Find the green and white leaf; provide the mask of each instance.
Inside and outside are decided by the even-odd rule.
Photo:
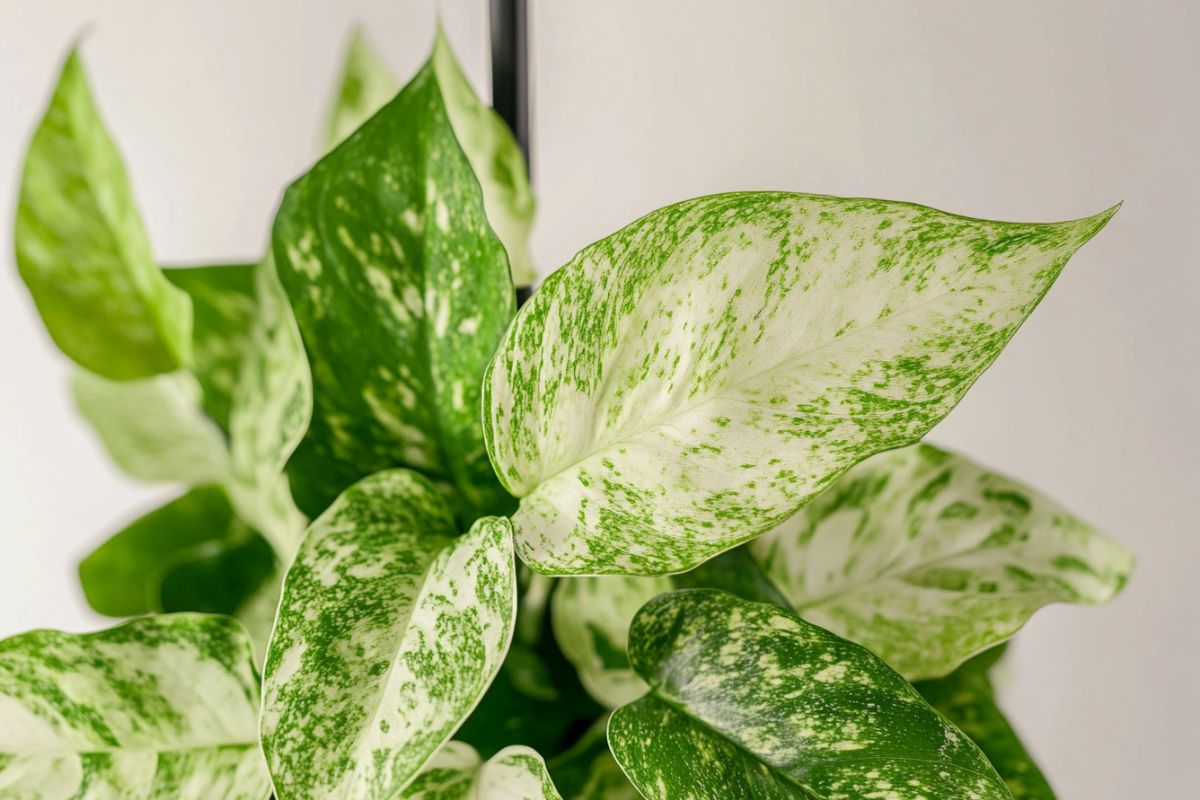
[[[277,273],[270,253],[255,271],[257,314],[231,400],[230,423],[231,495],[239,514],[270,540],[285,561],[290,559],[306,522],[292,499],[284,469],[288,460],[303,438],[312,414],[312,379],[298,328]]]
[[[1056,800],[1053,790],[997,704],[989,672],[1003,653],[1006,645],[1000,645],[971,659],[945,678],[917,683],[914,687],[940,712],[978,745],[1004,780],[1015,800]]]
[[[456,524],[434,485],[413,472],[394,470],[376,474],[352,486],[309,528],[287,577],[264,671],[263,746],[279,800],[327,798],[389,798],[405,787],[470,713],[495,677],[510,643],[515,617],[516,590],[511,528],[506,518],[482,518],[466,536],[455,538]]]
[[[906,203],[782,193],[733,193],[690,200],[660,209],[585,249],[547,279],[514,320],[488,370],[484,388],[485,431],[496,472],[522,505],[513,518],[520,556],[546,574],[661,574],[683,571],[780,523],[822,491],[845,469],[876,452],[914,442],[949,412],[1036,306],[1072,253],[1104,226],[1114,210],[1084,220],[1050,224],[1001,223],[965,218]]]
[[[169,798],[176,800],[266,800],[271,787],[257,742],[258,684],[249,641],[237,622],[225,617],[181,614],[142,618],[105,631],[81,635],[44,630],[29,632],[0,642],[0,795],[15,800],[99,800]]]
[[[825,494],[777,528],[751,543],[750,549],[765,572],[805,619],[866,646],[911,680],[944,676],[975,654],[1010,637],[1042,606],[1056,602],[1092,604],[1108,601],[1124,586],[1134,562],[1131,553],[1035,490],[977,466],[965,458],[924,444],[875,456],[850,470]]]
[[[123,163],[93,100],[77,49],[70,51],[49,106],[30,143],[24,164],[14,233],[17,267],[53,340],[63,352],[85,369],[115,380],[144,378],[177,369],[190,363],[192,314],[188,296],[165,280],[154,259]]]
[[[232,615],[252,596],[275,569],[271,547],[236,517],[223,488],[211,485],[194,489],[132,522],[81,561],[79,569],[80,581],[89,605],[98,613],[117,617],[169,611],[199,611]]]
[[[562,800],[552,781],[541,756],[529,747],[510,746],[483,762],[474,748],[461,742],[449,741],[438,751],[414,781],[399,796],[405,800]]]
[[[530,184],[525,158],[508,126],[494,110],[481,102],[461,68],[440,26],[433,52],[433,65],[453,128],[480,184],[488,220],[507,250],[514,285],[530,286],[537,277],[530,252],[529,241],[536,210],[536,203]]]
[[[72,377],[71,387],[77,407],[96,432],[109,456],[122,471],[139,480],[154,482],[179,482],[189,486],[227,482],[229,474],[229,455],[223,431],[203,411],[201,385],[190,372],[177,371],[137,380],[115,381],[78,369]]]
[[[356,27],[352,32],[346,48],[341,77],[328,120],[325,149],[331,149],[344,140],[392,98],[400,87],[392,72],[371,45],[361,27]]]
[[[231,401],[243,359],[249,345],[257,310],[255,291],[255,264],[231,264],[213,266],[163,269],[164,274],[171,283],[186,292],[191,300],[194,318],[192,371],[200,382],[203,393],[203,407],[208,415],[228,434]]]
[[[551,619],[555,637],[563,653],[576,669],[581,682],[589,694],[599,703],[609,708],[615,708],[635,700],[645,693],[647,686],[631,667],[627,653],[629,626],[637,611],[654,597],[675,588],[670,577],[590,576],[559,579],[551,604]]]
[[[753,603],[716,590],[686,590],[658,597],[637,613],[630,634],[630,659],[636,671],[653,687],[645,697],[612,713],[608,733],[612,753],[633,783],[647,800],[674,800],[685,797],[830,800],[882,798],[889,800],[1010,800],[1011,795],[976,745],[929,706],[909,684],[866,649],[827,632],[774,605]]]
[[[398,466],[416,469],[456,491],[460,521],[468,523],[488,511],[507,512],[512,501],[495,480],[485,451],[478,411],[480,383],[485,365],[514,312],[515,298],[503,246],[489,228],[476,180],[453,132],[432,66],[427,64],[392,101],[288,189],[273,227],[273,250],[280,278],[294,311],[312,369],[314,405],[311,424],[288,469],[297,505],[310,516],[320,512],[347,486],[367,474]]]

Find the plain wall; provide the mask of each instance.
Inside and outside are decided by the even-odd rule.
[[[1200,575],[1200,533],[1193,508],[1198,489],[1197,258],[1192,238],[1200,219],[1200,4],[1183,2],[752,2],[532,0],[534,178],[541,208],[533,248],[544,275],[586,244],[653,208],[685,197],[733,189],[780,189],[910,200],[974,216],[1026,220],[1072,219],[1126,201],[1111,225],[1077,255],[1030,322],[932,438],[1045,491],[1138,551],[1138,569],[1123,596],[1107,608],[1046,608],[1017,636],[1002,700],[1065,799],[1194,797],[1194,760],[1200,754],[1197,602],[1188,580]],[[67,364],[47,338],[12,264],[11,224],[21,159],[69,43],[84,31],[84,53],[100,105],[124,153],[157,253],[165,263],[252,258],[262,250],[279,191],[314,159],[347,31],[359,20],[402,77],[415,70],[430,48],[435,10],[431,2],[131,1],[6,0],[0,13],[0,348],[0,636],[43,625],[83,631],[106,623],[86,610],[73,573],[78,559],[122,523],[173,493],[171,488],[138,486],[117,474],[72,408],[66,390]],[[488,93],[486,0],[442,2],[441,17],[469,75]]]

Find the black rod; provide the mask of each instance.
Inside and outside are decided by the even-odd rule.
[[[511,129],[530,169],[529,90],[527,5],[526,0],[490,0],[492,79],[492,105]]]

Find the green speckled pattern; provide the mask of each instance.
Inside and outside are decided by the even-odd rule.
[[[375,51],[361,28],[354,28],[346,47],[343,65],[336,96],[330,110],[325,141],[326,149],[332,149],[351,134],[394,96],[399,87],[396,80],[387,66]]]
[[[263,746],[279,800],[393,798],[456,730],[488,688],[508,649],[515,621],[516,583],[510,523],[504,518],[483,518],[464,536],[455,539],[456,525],[435,487],[419,475],[405,470],[392,470],[374,475],[350,487],[309,529],[289,571],[264,670]]]
[[[507,747],[483,763],[475,750],[462,742],[450,741],[442,748],[413,782],[399,797],[403,800],[562,800],[549,775],[542,757],[535,750],[522,746]]]
[[[578,672],[580,681],[591,697],[608,708],[614,708],[633,701],[646,692],[646,684],[631,668],[627,653],[629,625],[637,611],[652,598],[675,588],[670,578],[658,576],[589,576],[559,579],[551,602],[551,617],[555,639],[564,654]]]
[[[656,598],[639,612],[630,631],[630,659],[636,671],[654,688],[643,698],[614,712],[609,723],[609,743],[620,766],[648,800],[803,798],[807,800],[1010,800],[1011,796],[982,753],[965,736],[927,705],[912,687],[867,650],[824,631],[775,606],[748,602],[721,591],[685,590]]]
[[[228,434],[231,401],[244,355],[249,346],[258,311],[255,293],[255,264],[229,264],[213,266],[164,269],[163,273],[172,284],[185,291],[191,300],[194,318],[192,371],[200,382],[203,392],[203,407],[208,416]]]
[[[1004,780],[1015,800],[1055,800],[1055,793],[996,703],[989,672],[1004,651],[1004,644],[972,658],[946,678],[918,683],[914,687],[939,711],[970,737],[980,747]]]
[[[29,632],[0,642],[0,796],[14,800],[266,800],[271,789],[257,741],[258,682],[248,638],[238,624],[227,617],[177,614],[145,618],[86,636],[45,630]]]
[[[92,99],[78,51],[71,50],[45,115],[33,136],[24,164],[14,232],[17,267],[51,336],[62,351],[87,370],[118,380],[143,378],[187,365],[191,358],[192,311],[188,296],[165,280],[155,262],[122,160]]]
[[[1051,602],[1100,603],[1111,599],[1125,583],[1133,564],[1132,554],[1036,491],[933,446],[923,444],[875,456],[846,473],[828,492],[776,529],[750,543],[751,553],[803,618],[868,647],[910,680],[943,676],[975,654],[1010,637],[1039,608]]]
[[[311,515],[321,512],[345,486],[370,473],[399,466],[415,469],[456,490],[463,502],[454,508],[465,524],[490,510],[508,510],[511,500],[495,480],[483,443],[479,412],[480,383],[484,368],[514,311],[515,297],[504,249],[488,225],[478,183],[455,137],[432,67],[427,64],[392,101],[288,189],[273,228],[273,248],[279,275],[294,310],[312,370],[314,402],[311,426],[288,466],[292,489],[301,510]]]
[[[537,278],[529,248],[529,239],[536,210],[536,203],[529,181],[527,165],[512,133],[499,115],[480,101],[457,61],[443,32],[439,29],[433,52],[432,62],[456,136],[481,186],[488,220],[505,247],[510,263],[513,282],[518,286],[530,286]]]
[[[83,370],[76,370],[72,376],[71,388],[78,409],[98,435],[109,456],[122,471],[139,480],[155,482],[175,482],[191,485],[226,482],[229,475],[229,456],[225,438],[220,428],[203,410],[201,385],[192,373],[181,370],[138,380],[114,381]]]
[[[914,442],[953,407],[1036,305],[1071,255],[1104,225],[1115,209],[1088,219],[1054,224],[999,223],[966,218],[906,203],[782,193],[733,193],[690,200],[660,209],[585,249],[545,281],[508,330],[485,379],[484,416],[489,452],[501,480],[522,502],[514,518],[518,551],[532,567],[547,574],[659,574],[683,571],[780,523],[856,462],[876,452]]]

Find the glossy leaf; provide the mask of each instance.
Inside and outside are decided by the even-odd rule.
[[[266,800],[271,788],[256,738],[258,684],[249,641],[237,622],[225,617],[184,614],[142,618],[99,633],[79,635],[39,629],[0,642],[0,795],[22,800],[72,798],[87,800],[172,798],[179,800]]]
[[[220,429],[203,411],[202,390],[196,378],[189,372],[177,371],[135,381],[114,381],[80,370],[73,375],[71,387],[77,407],[96,432],[109,456],[122,471],[139,480],[155,482],[175,482],[191,485],[226,482],[229,476],[229,455],[225,439]]]
[[[525,159],[512,133],[499,114],[481,102],[458,63],[444,34],[439,28],[433,55],[433,65],[455,133],[481,187],[488,220],[505,247],[511,267],[513,283],[518,286],[530,286],[537,278],[529,248],[529,240],[536,208]]]
[[[128,616],[165,611],[200,611],[233,615],[273,571],[274,561],[270,547],[257,534],[237,519],[222,487],[206,485],[190,491],[131,523],[86,557],[80,564],[80,579],[89,605],[99,613],[111,616]]]
[[[18,269],[51,336],[62,351],[87,370],[117,380],[143,378],[187,365],[191,357],[191,308],[186,294],[172,286],[162,275],[154,259],[122,160],[94,104],[77,49],[68,56],[45,115],[33,136],[24,164],[14,234]]]
[[[264,671],[263,746],[279,798],[389,798],[408,784],[477,704],[499,669],[512,635],[516,602],[515,571],[509,522],[499,518],[481,519],[466,536],[455,538],[456,524],[434,487],[415,473],[397,469],[369,477],[348,489],[308,530],[287,576]]]
[[[938,448],[924,444],[875,456],[848,472],[826,493],[782,525],[749,545],[766,573],[805,619],[866,646],[911,680],[945,675],[971,656],[1008,638],[1040,607],[1052,602],[1100,603],[1111,599],[1124,585],[1132,567],[1132,554],[1040,493]]]
[[[164,269],[164,274],[171,283],[186,292],[191,300],[194,320],[193,343],[194,357],[191,370],[201,384],[203,408],[207,414],[224,432],[228,433],[231,400],[257,313],[255,293],[255,265],[243,264]]]
[[[389,68],[372,47],[361,27],[356,27],[352,32],[347,46],[337,92],[330,114],[325,142],[326,149],[331,149],[344,140],[392,98],[400,87]]]
[[[496,481],[484,450],[478,408],[482,372],[513,312],[515,300],[503,247],[488,225],[476,181],[454,135],[432,67],[428,65],[391,102],[288,189],[273,229],[274,254],[280,278],[292,305],[312,369],[314,408],[309,431],[288,466],[299,509],[312,516],[322,510],[344,487],[367,474],[397,466],[416,469],[457,492],[455,509],[464,524],[489,511],[507,512],[511,501]]]
[[[654,688],[643,698],[612,713],[608,733],[612,754],[647,800],[702,797],[770,799],[851,800],[874,797],[892,800],[1009,800],[1010,794],[987,760],[970,740],[927,705],[909,684],[865,649],[835,636],[774,605],[752,603],[714,590],[686,590],[658,597],[637,613],[630,634],[630,659],[636,671]]]
[[[1015,800],[1055,800],[1055,794],[1044,776],[997,705],[989,672],[1003,653],[1006,645],[1000,645],[971,659],[945,678],[917,683],[914,687],[940,712],[971,738],[987,756],[1008,787]]]
[[[1079,221],[1050,224],[999,223],[965,218],[910,204],[783,193],[735,193],[694,199],[660,209],[585,249],[543,283],[509,328],[485,379],[485,430],[496,472],[522,504],[513,518],[520,555],[544,574],[659,574],[683,571],[778,524],[825,489],[841,472],[873,453],[916,441],[954,406],[1037,304],[1071,254],[1102,227],[1114,211]]]
[[[542,757],[533,749],[522,746],[508,747],[485,762],[479,756],[469,745],[451,740],[440,750],[407,789],[398,796],[404,800],[562,800],[549,775]]]

